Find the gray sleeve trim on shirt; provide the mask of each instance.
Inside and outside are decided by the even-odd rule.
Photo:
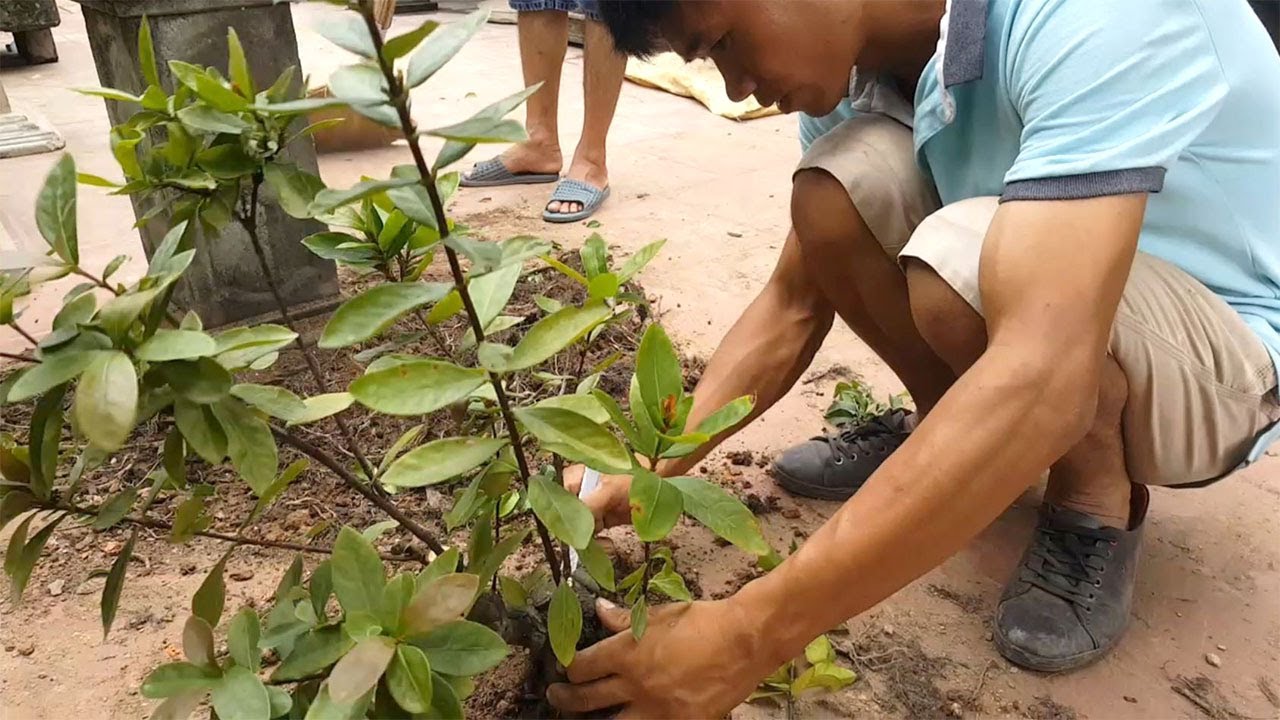
[[[1161,167],[1144,167],[1102,172],[1088,173],[1078,175],[1013,181],[1006,184],[1000,202],[1014,200],[1051,200],[1082,199],[1140,192],[1158,192],[1162,189],[1166,169]]]

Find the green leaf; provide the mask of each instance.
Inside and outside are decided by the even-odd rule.
[[[490,585],[492,580],[506,559],[523,544],[531,529],[525,529],[518,532],[510,532],[486,554],[476,571],[480,579],[477,592]]]
[[[455,690],[445,677],[433,671],[431,675],[432,681],[432,702],[426,716],[432,720],[464,720],[464,709]]]
[[[490,458],[508,442],[504,439],[461,437],[437,440],[418,447],[393,462],[381,480],[384,485],[391,487],[419,487],[440,483],[456,477],[478,466]]]
[[[652,542],[665,538],[676,524],[683,508],[682,494],[676,486],[652,472],[642,468],[636,470],[633,476],[629,497],[631,505],[632,519],[637,538],[646,542]]]
[[[21,402],[74,379],[93,363],[103,351],[86,351],[73,348],[67,348],[58,352],[46,355],[40,363],[26,370],[10,388],[7,399],[9,403]]]
[[[219,464],[227,455],[227,438],[211,409],[182,398],[177,398],[174,402],[174,415],[177,427],[189,447],[208,463],[214,465]]]
[[[596,397],[590,394],[567,394],[550,397],[535,404],[530,409],[541,409],[552,408],[571,412],[585,417],[597,425],[604,425],[612,419],[609,412]]]
[[[401,645],[396,648],[395,656],[387,673],[387,685],[392,696],[400,707],[411,713],[425,713],[430,707],[432,699],[432,681],[430,664],[425,654],[419,649],[410,645]]]
[[[380,259],[380,254],[373,243],[359,241],[352,236],[341,232],[323,232],[309,236],[303,240],[303,244],[314,254],[319,257],[341,263],[369,265]]]
[[[83,86],[74,88],[75,91],[84,95],[100,97],[106,99],[121,102],[135,103],[136,104],[141,102],[141,97],[117,89],[98,86]]]
[[[334,545],[332,561],[334,589],[343,610],[349,613],[359,611],[375,612],[379,605],[382,591],[386,582],[383,564],[372,544],[350,527],[343,527]]]
[[[206,497],[199,494],[194,494],[182,502],[176,510],[170,537],[170,541],[174,543],[185,543],[192,539],[197,532],[207,529],[211,522],[210,518],[205,515]]]
[[[410,53],[429,35],[440,25],[436,21],[429,20],[424,22],[414,30],[386,40],[383,47],[382,57],[388,62],[392,62]]]
[[[228,454],[235,469],[245,480],[256,495],[263,493],[275,479],[278,468],[278,452],[275,440],[268,425],[243,403],[233,398],[225,398],[210,407],[227,437]]]
[[[671,397],[678,401],[683,394],[682,374],[678,357],[667,335],[659,324],[650,324],[643,336],[637,353],[635,374],[638,380],[644,407],[656,429],[672,427],[673,418],[668,411]]]
[[[720,487],[700,478],[690,477],[676,477],[666,481],[678,489],[683,496],[683,510],[716,534],[744,551],[757,556],[764,556],[771,552],[770,546],[764,538],[756,518],[743,503]]]
[[[586,546],[579,551],[579,559],[590,575],[603,589],[611,592],[616,589],[615,580],[615,573],[612,561],[601,545],[593,538]]]
[[[339,413],[348,408],[354,401],[354,397],[349,392],[337,392],[313,396],[302,401],[307,410],[289,421],[288,425],[293,426],[309,424]]]
[[[806,646],[805,651],[806,660],[811,664],[816,665],[823,662],[834,663],[836,658],[834,649],[826,635],[820,635]]]
[[[172,482],[180,487],[185,486],[186,480],[185,462],[186,456],[186,444],[178,427],[172,427],[166,435],[162,455],[162,468]]]
[[[630,280],[643,268],[654,259],[665,243],[665,238],[646,245],[624,261],[617,274],[620,283],[624,284]]]
[[[648,618],[648,612],[647,603],[645,598],[642,594],[632,607],[631,614],[631,630],[634,639],[638,642],[642,639],[647,628]]]
[[[837,691],[853,683],[857,676],[853,671],[836,665],[832,662],[823,662],[814,665],[801,674],[790,686],[790,692],[794,696],[812,688],[820,688],[829,691]]]
[[[242,608],[232,619],[228,629],[228,652],[233,661],[239,665],[255,672],[259,670],[261,665],[261,652],[258,647],[261,634],[261,626],[257,613],[251,608]]]
[[[692,602],[692,597],[682,577],[669,566],[650,578],[649,589],[659,592],[674,600],[684,602]]]
[[[565,348],[587,333],[590,329],[610,316],[613,311],[601,301],[593,301],[580,308],[569,307],[546,317],[534,324],[508,356],[497,367],[485,366],[492,371],[510,372],[531,367],[541,363]]]
[[[135,355],[138,359],[150,362],[159,362],[191,359],[210,356],[216,351],[216,344],[213,338],[202,332],[189,330],[160,329],[136,349]]]
[[[143,696],[152,699],[166,698],[192,691],[205,691],[215,686],[220,678],[220,672],[215,668],[200,667],[186,662],[176,662],[162,665],[153,670],[143,681],[140,691]]]
[[[433,164],[433,170],[438,171],[460,160],[475,147],[475,143],[469,143],[447,140],[443,145],[436,158]]]
[[[279,162],[272,162],[265,165],[263,169],[265,184],[274,195],[277,202],[286,213],[292,217],[300,219],[311,218],[310,206],[319,192],[325,189],[323,181],[317,176],[299,169],[296,165]]]
[[[212,668],[217,668],[216,654],[212,630],[208,623],[201,618],[192,615],[188,617],[184,625],[182,639],[184,654],[190,662],[198,666]]]
[[[123,589],[128,564],[131,559],[137,536],[137,528],[131,532],[127,542],[113,563],[106,580],[100,604],[100,609],[104,641],[109,633],[118,609],[120,596]]]
[[[205,357],[190,361],[174,361],[158,366],[160,371],[179,398],[200,404],[209,404],[219,402],[227,398],[232,384],[231,373],[214,359]]]
[[[447,362],[435,360],[417,360],[364,375],[351,383],[350,391],[357,401],[376,411],[392,415],[425,415],[464,399],[487,380],[488,376],[484,370],[460,367]]]
[[[427,134],[443,137],[454,142],[469,143],[498,142],[517,142],[527,138],[523,126],[517,121],[503,119],[541,88],[542,83],[537,83],[485,107],[470,118],[460,123],[446,127],[429,130]]]
[[[425,587],[436,579],[445,575],[453,573],[457,570],[460,558],[460,553],[458,549],[452,547],[447,549],[437,557],[422,571],[418,574],[416,583],[419,590]]]
[[[294,681],[314,674],[338,662],[356,643],[337,626],[326,626],[309,632],[301,636],[295,644],[293,650],[282,662],[271,675],[272,682]]]
[[[225,564],[230,552],[228,550],[210,571],[192,598],[192,614],[202,619],[212,627],[216,627],[221,617],[225,602],[225,585],[224,574]]]
[[[332,592],[332,564],[330,560],[324,560],[313,570],[309,580],[309,596],[315,616],[325,618],[325,607]]]
[[[130,511],[137,497],[137,489],[131,487],[125,489],[109,498],[100,508],[97,516],[92,524],[92,528],[96,531],[106,530],[120,522]]]
[[[138,42],[138,50],[139,66],[145,82],[150,86],[160,86],[159,76],[152,38],[152,33],[148,19],[144,14],[140,23]]]
[[[399,317],[416,308],[441,299],[451,290],[452,283],[389,283],[376,285],[344,303],[334,314],[325,327],[318,344],[321,348],[340,348],[362,342],[380,334],[392,325]]]
[[[593,299],[598,299],[613,298],[618,294],[620,286],[616,276],[612,273],[604,273],[594,277],[589,281],[588,290],[589,297]]]
[[[441,626],[463,619],[469,610],[481,585],[481,578],[475,574],[451,573],[435,579],[420,589],[405,609],[401,622],[405,636],[412,637],[425,634]]]
[[[293,698],[287,691],[281,688],[273,686],[266,686],[269,699],[269,716],[272,718],[280,718],[285,716],[289,713],[293,706]]]
[[[11,521],[32,508],[36,505],[36,498],[28,493],[17,490],[13,490],[0,497],[0,529],[8,525]]]
[[[229,668],[219,683],[213,687],[211,700],[213,708],[220,720],[260,720],[270,717],[270,700],[266,688],[254,672],[244,667],[234,666]]]
[[[299,397],[285,388],[271,385],[247,384],[238,384],[231,387],[231,395],[260,410],[271,416],[289,421],[305,412],[307,408]]]
[[[31,431],[27,459],[30,463],[30,487],[36,496],[46,500],[50,498],[56,477],[63,420],[62,405],[67,385],[62,385],[53,389],[40,398],[31,417]]]
[[[341,190],[325,188],[317,193],[309,208],[313,216],[329,212],[340,206],[348,204],[386,190],[415,184],[419,182],[418,178],[401,177],[382,180],[364,180],[346,189]]]
[[[625,446],[609,431],[591,419],[572,411],[554,407],[536,406],[516,409],[515,414],[528,431],[538,438],[544,450],[555,453],[575,462],[583,463],[600,471],[625,472],[632,466],[632,459]]]
[[[334,702],[345,705],[354,703],[375,686],[395,654],[395,642],[389,638],[383,637],[367,637],[357,642],[355,646],[336,663],[328,678],[330,697]]]
[[[737,425],[750,415],[754,407],[754,398],[750,396],[742,396],[726,404],[705,418],[696,428],[696,434],[711,438]],[[664,453],[664,457],[681,457],[690,453],[697,449],[698,445],[692,444],[676,444]]]
[[[433,671],[454,676],[472,676],[486,671],[496,666],[505,658],[509,651],[503,638],[487,627],[471,621],[458,621],[437,628],[421,639],[414,642],[425,654]]]
[[[217,110],[225,112],[237,112],[248,108],[248,101],[231,90],[218,79],[199,67],[181,61],[171,60],[169,64],[172,74],[204,101]]]
[[[340,13],[320,23],[316,28],[317,32],[334,44],[348,51],[366,58],[376,58],[376,52],[367,27],[359,15],[352,13]]]
[[[133,429],[136,419],[138,396],[138,380],[132,361],[123,352],[110,351],[98,354],[83,374],[77,388],[73,410],[74,417],[79,429],[95,447],[110,451],[120,449]]]
[[[506,306],[512,295],[523,268],[518,262],[502,267],[470,281],[468,287],[481,327],[487,328]]]
[[[423,83],[450,60],[488,20],[489,12],[486,8],[472,13],[461,20],[443,26],[429,35],[419,49],[411,58],[407,68],[405,82],[408,88],[413,88]]]
[[[587,278],[591,279],[608,271],[608,250],[604,239],[597,233],[593,233],[584,243],[579,252]]]
[[[250,129],[250,125],[238,116],[230,113],[221,111],[205,105],[196,104],[177,110],[177,116],[184,126],[208,133],[217,133],[240,134]]]
[[[586,547],[594,535],[595,521],[591,512],[581,500],[558,484],[542,475],[530,478],[528,492],[528,502],[537,516],[545,524],[552,535],[578,549]]]
[[[253,175],[259,167],[259,161],[247,154],[239,144],[226,144],[215,146],[199,152],[196,156],[196,165],[215,179],[234,179]]]
[[[498,577],[500,591],[503,601],[508,607],[516,609],[525,609],[529,606],[528,597],[528,593],[520,582],[510,577],[504,575]]]
[[[118,340],[125,336],[136,319],[161,292],[163,288],[157,287],[146,290],[132,291],[111,299],[102,306],[97,317],[98,323],[107,334]]]
[[[69,264],[78,264],[79,258],[76,218],[76,172],[74,158],[69,154],[64,154],[49,173],[37,197],[36,206],[36,220],[39,231],[60,259]]]
[[[237,90],[243,97],[251,99],[256,95],[256,90],[243,47],[234,28],[228,27],[227,31],[228,51],[228,73],[233,84],[233,89]]]
[[[301,458],[290,464],[281,474],[260,496],[251,515],[251,521],[259,518],[266,510],[310,464],[306,458]]]
[[[263,356],[283,348],[296,340],[297,334],[283,326],[272,324],[265,324],[251,327],[236,328],[219,333],[214,338],[218,345],[215,359],[225,368],[234,370],[246,367]]]
[[[591,395],[606,412],[615,425],[621,429],[631,445],[639,452],[644,446],[637,430],[624,413],[614,398],[598,389],[592,389]]]
[[[549,639],[554,653],[561,665],[568,667],[573,661],[576,651],[576,646],[581,635],[583,621],[582,610],[575,592],[567,582],[562,582],[553,593],[548,611],[547,622]]]
[[[417,425],[405,431],[387,451],[379,465],[377,472],[380,476],[400,454],[404,449],[417,440],[426,426],[422,425]]]

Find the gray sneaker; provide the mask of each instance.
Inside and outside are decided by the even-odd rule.
[[[911,413],[903,409],[893,409],[865,423],[834,434],[817,437],[786,451],[774,461],[774,475],[783,488],[797,495],[827,500],[844,500],[853,495],[871,475],[908,437],[907,420]]]
[[[1056,672],[1080,667],[1105,655],[1117,644],[1129,623],[1142,529],[1149,497],[1144,486],[1132,486],[1131,529],[1125,530],[1103,526],[1091,516],[1046,504],[1042,509],[1036,532],[1016,572],[1004,591],[996,612],[994,640],[999,653],[1013,663],[1037,671]]]

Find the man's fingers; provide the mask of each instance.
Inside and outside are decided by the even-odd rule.
[[[579,493],[585,470],[585,465],[577,464],[565,468],[564,473],[564,488],[575,495]]]
[[[620,673],[625,654],[635,648],[633,639],[628,635],[614,635],[578,652],[566,671],[569,680],[576,684],[585,683]]]
[[[619,633],[631,627],[630,612],[626,609],[600,597],[596,603],[597,615],[606,629],[614,633]]]
[[[548,690],[547,695],[549,702],[563,712],[582,713],[608,708],[623,704],[630,699],[624,681],[618,677],[611,677],[579,685],[561,683],[552,685]]]

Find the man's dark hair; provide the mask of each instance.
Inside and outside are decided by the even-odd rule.
[[[646,57],[669,49],[661,38],[660,25],[675,10],[675,0],[599,0],[599,12],[603,22],[609,30],[618,51],[628,55]]]

